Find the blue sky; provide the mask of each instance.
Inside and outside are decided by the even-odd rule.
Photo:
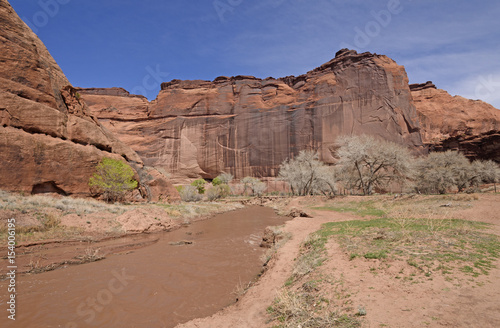
[[[330,60],[340,48],[346,47],[388,55],[406,68],[411,84],[431,80],[440,88],[469,98],[486,100],[500,109],[500,4],[499,0],[468,1],[464,0],[265,0],[145,0],[141,1],[123,0],[9,0],[17,12],[40,37],[74,86],[87,87],[123,87],[131,92],[144,94],[150,99],[156,98],[161,82],[173,79],[198,79],[211,80],[220,75],[252,75],[263,78],[302,74]]]

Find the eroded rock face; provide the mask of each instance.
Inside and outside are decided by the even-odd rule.
[[[359,54],[354,51],[345,49],[338,52],[335,58],[316,69],[298,77],[291,76],[278,79],[259,79],[251,76],[219,77],[212,81],[184,81],[174,80],[163,84],[157,99],[149,103],[143,98],[129,95],[121,89],[79,89],[91,110],[103,124],[138,153],[147,165],[163,168],[177,179],[201,177],[212,178],[224,171],[239,177],[249,176],[272,177],[277,175],[279,164],[304,149],[317,150],[322,160],[329,163],[335,162],[336,138],[341,135],[369,134],[406,145],[418,151],[423,150],[416,110],[413,104],[404,68],[385,56],[368,53]]]
[[[468,99],[458,96],[452,96],[446,91],[439,89],[431,82],[421,84],[412,84],[410,87],[420,122],[423,142],[432,150],[440,151],[449,149],[462,151],[470,158],[492,159],[500,163],[500,111],[492,106],[482,101]]]
[[[43,44],[18,16],[6,0],[0,0],[0,40],[1,44],[0,89],[0,188],[11,191],[20,191],[36,193],[54,192],[66,195],[73,194],[84,196],[89,195],[88,181],[99,161],[105,156],[128,161],[138,167],[142,167],[143,163],[137,153],[107,130],[90,111],[78,92],[73,88],[59,67]]]

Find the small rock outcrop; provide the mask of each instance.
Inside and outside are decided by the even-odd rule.
[[[277,244],[280,240],[284,239],[283,233],[280,231],[275,228],[277,227],[266,227],[266,228],[263,235],[262,240],[259,246],[265,248],[271,248]]]

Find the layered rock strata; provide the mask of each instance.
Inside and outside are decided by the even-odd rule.
[[[0,189],[31,193],[54,192],[65,195],[89,196],[88,181],[102,157],[108,157],[126,161],[133,165],[140,173],[143,168],[143,161],[130,147],[118,139],[93,116],[78,92],[73,88],[57,64],[41,41],[18,16],[6,0],[0,0],[0,41],[2,45],[0,59]],[[146,194],[143,186],[143,197],[154,198],[159,195]],[[169,193],[164,190],[163,194]]]
[[[439,89],[431,82],[409,85],[417,111],[421,127],[421,133],[423,141],[431,150],[439,151],[448,150],[459,150],[471,158],[490,159],[500,162],[500,111],[489,104],[479,100],[472,100],[457,96],[452,96],[446,91]]]
[[[272,177],[277,175],[279,165],[286,159],[297,155],[300,150],[314,150],[319,152],[321,160],[330,163],[335,162],[336,138],[341,135],[366,134],[393,141],[410,147],[418,152],[423,151],[417,114],[408,85],[408,79],[404,68],[386,56],[344,49],[338,52],[334,59],[303,75],[294,77],[260,79],[251,76],[219,77],[212,81],[186,81],[174,80],[163,84],[157,99],[151,102],[141,96],[129,95],[124,89],[79,89],[78,91],[87,102],[92,113],[121,140],[137,152],[147,165],[163,168],[178,180],[197,177],[212,178],[223,171],[231,173],[237,177],[251,176]]]

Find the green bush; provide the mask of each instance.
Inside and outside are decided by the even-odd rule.
[[[108,202],[116,202],[124,199],[125,193],[138,187],[138,183],[134,178],[134,172],[129,165],[121,161],[104,157],[96,167],[96,171],[89,180],[89,188],[95,193],[102,194]]]
[[[192,182],[191,185],[197,188],[198,192],[200,195],[204,194],[205,190],[205,186],[207,182],[204,179],[200,178],[202,179],[198,179]]]
[[[217,177],[212,180],[212,184],[213,186],[217,186],[223,183],[220,177]]]

